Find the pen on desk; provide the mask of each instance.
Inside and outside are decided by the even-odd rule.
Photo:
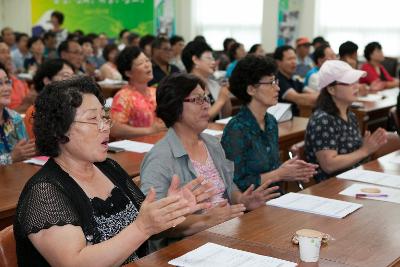
[[[302,190],[304,190],[303,184],[299,181],[297,181],[297,183],[298,187]],[[292,159],[293,159],[293,155],[291,151],[289,151],[288,154],[289,154],[289,158]]]
[[[388,194],[356,194],[356,196],[355,194],[356,198],[371,197],[388,197]]]

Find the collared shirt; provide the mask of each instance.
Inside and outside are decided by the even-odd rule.
[[[180,177],[180,185],[182,186],[190,182],[198,176],[192,164],[188,154],[172,126],[167,132],[166,136],[157,143],[146,155],[141,165],[141,189],[146,195],[151,187],[154,187],[158,200],[166,196],[173,175],[176,174]],[[215,137],[202,133],[200,136],[206,146],[218,172],[226,187],[227,191],[225,194],[226,198],[231,199],[231,193],[237,189],[232,180],[233,170],[233,163],[226,159],[224,151],[218,139]]]
[[[221,143],[228,159],[234,162],[234,181],[241,191],[245,191],[253,183],[256,187],[260,186],[261,180],[260,174],[272,171],[280,167],[278,136],[278,127],[276,119],[270,114],[266,113],[264,118],[265,124],[265,131],[261,129],[254,116],[247,106],[243,106],[237,115],[233,117],[225,127],[222,138]]]
[[[307,126],[305,140],[305,155],[308,162],[312,163],[319,164],[316,155],[317,152],[323,150],[336,150],[339,155],[347,154],[359,149],[362,145],[363,141],[356,116],[352,111],[348,112],[348,122],[338,116],[329,114],[323,110],[317,109],[313,114],[310,119]],[[337,172],[330,174],[323,171],[319,166],[317,169],[317,173],[314,177],[317,182],[327,179],[345,170],[340,170]],[[349,169],[358,166],[362,161],[360,162],[345,169]]]
[[[146,155],[142,163],[140,172],[141,180],[141,189],[144,194],[148,193],[152,186],[156,192],[157,200],[167,196],[169,186],[173,175],[178,175],[180,179],[180,186],[183,186],[190,182],[198,176],[186,150],[183,146],[173,127],[169,129],[165,137],[156,144]],[[224,151],[218,139],[215,137],[202,133],[200,136],[206,146],[210,156],[218,172],[220,177],[223,181],[226,189],[223,195],[231,203],[231,197],[233,192],[238,190],[232,179],[233,173],[233,166],[232,162],[226,159]],[[181,238],[165,238],[153,239],[150,240],[150,251],[154,251],[170,244]]]
[[[393,81],[393,77],[391,77],[391,76],[384,67],[384,66],[380,64],[379,67],[381,74],[378,74],[374,66],[373,67],[369,62],[365,63],[361,66],[361,70],[365,71],[368,74],[364,77],[360,78],[360,83],[370,84],[376,80],[385,81]]]
[[[299,57],[297,58],[296,73],[297,74],[301,77],[304,78],[309,70],[314,66],[312,59],[308,56],[307,56],[303,59],[299,58]]]
[[[238,60],[235,60],[229,64],[226,70],[226,77],[229,78],[231,77],[232,73],[236,66],[238,62]]]
[[[279,102],[290,103],[293,115],[296,116],[299,114],[299,110],[296,104],[296,103],[286,100],[286,96],[287,92],[291,89],[295,90],[298,93],[302,93],[304,85],[300,81],[292,79],[293,78],[288,78],[279,71],[276,76],[276,79],[280,80],[279,81],[279,88],[280,86],[279,95]]]
[[[319,68],[316,66],[310,70],[307,74],[304,81],[304,86],[306,86],[316,91],[319,91],[319,78],[318,74]]]
[[[166,76],[171,74],[173,73],[180,72],[179,68],[174,65],[168,64],[167,73],[166,73],[162,70],[160,66],[154,63],[153,66],[153,79],[147,83],[149,84],[147,85],[157,87],[159,82]]]
[[[11,153],[14,147],[20,140],[24,139],[28,140],[28,137],[21,116],[16,112],[7,108],[3,108],[3,117],[4,121],[3,125],[0,125],[0,165],[6,165],[12,163]]]
[[[27,54],[22,54],[20,50],[19,49],[15,49],[11,54],[13,61],[14,64],[18,71],[23,72],[24,70],[24,64],[25,60],[31,58],[32,56],[30,52],[26,53]]]

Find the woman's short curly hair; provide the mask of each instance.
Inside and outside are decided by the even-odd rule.
[[[124,80],[128,81],[129,79],[130,78],[126,76],[126,71],[127,71],[131,70],[133,61],[134,60],[143,52],[138,47],[132,46],[134,47],[128,47],[122,50],[119,54],[116,60],[117,69],[121,74]]]
[[[70,141],[66,135],[75,117],[77,108],[82,104],[82,94],[92,94],[96,96],[100,103],[104,104],[104,100],[100,88],[90,77],[83,76],[79,76],[68,80],[53,82],[47,85],[39,95],[35,102],[35,107],[33,129],[36,139],[36,146],[40,154],[52,157],[58,156],[60,152],[59,144],[64,144]]]
[[[230,91],[240,100],[245,104],[249,103],[252,98],[247,92],[247,87],[250,85],[255,85],[265,76],[271,76],[276,74],[277,68],[275,63],[273,59],[269,57],[262,57],[253,55],[249,55],[244,58],[238,62],[229,80],[230,87]]]
[[[205,86],[204,82],[197,77],[191,74],[183,73],[176,73],[168,76],[164,77],[157,88],[156,97],[157,104],[156,111],[157,116],[163,120],[165,124],[168,128],[174,125],[180,118],[183,111],[183,103],[185,98],[199,85],[205,91]]]

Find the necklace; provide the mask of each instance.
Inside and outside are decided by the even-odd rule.
[[[92,181],[93,178],[95,174],[95,170],[93,167],[93,171],[91,175],[85,176],[87,177],[80,175],[82,174],[77,173],[70,168],[66,167],[66,165],[62,163],[62,161],[58,159],[55,159],[56,163],[67,173],[71,176],[76,179],[77,177],[80,182],[88,181]]]

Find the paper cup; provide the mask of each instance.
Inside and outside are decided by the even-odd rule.
[[[307,229],[303,229],[296,232],[297,237],[299,242],[300,257],[301,261],[306,262],[318,262],[319,257],[319,253],[321,245],[322,237],[322,233],[318,231]]]

